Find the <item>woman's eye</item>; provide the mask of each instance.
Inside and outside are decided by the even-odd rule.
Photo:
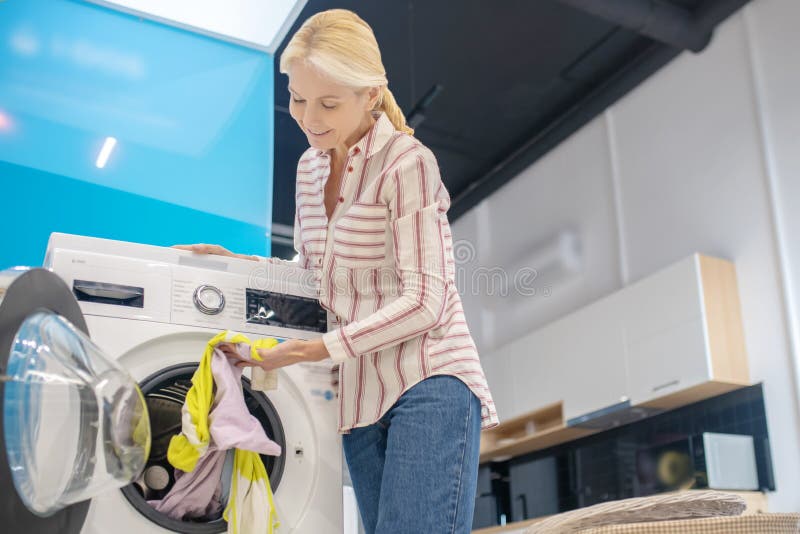
[[[293,98],[292,97],[292,101],[295,103],[301,103],[305,102],[305,100]]]
[[[334,105],[330,105],[322,104],[323,108],[330,110],[334,109],[338,106]]]

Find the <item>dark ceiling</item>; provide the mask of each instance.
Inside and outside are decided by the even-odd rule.
[[[714,27],[748,1],[740,0],[446,0],[309,0],[283,44],[310,15],[333,7],[351,9],[372,26],[382,51],[391,90],[416,130],[415,135],[436,154],[443,179],[453,201],[448,214],[451,222],[485,198],[684,50],[700,51],[708,42]],[[280,238],[281,230],[293,224],[295,170],[300,155],[308,146],[306,138],[288,114],[287,76],[278,73],[278,61],[283,45],[275,56],[275,153],[273,207],[273,255],[291,257],[290,240]]]

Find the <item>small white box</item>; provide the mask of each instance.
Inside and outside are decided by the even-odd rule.
[[[714,433],[703,433],[703,442],[709,488],[729,490],[759,490],[757,470],[756,466],[754,444],[752,436]]]

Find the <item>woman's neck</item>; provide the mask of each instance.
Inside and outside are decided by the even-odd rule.
[[[332,149],[331,154],[332,162],[336,165],[343,165],[347,157],[347,155],[351,147],[364,137],[374,125],[376,121],[369,112],[357,129],[342,143]]]

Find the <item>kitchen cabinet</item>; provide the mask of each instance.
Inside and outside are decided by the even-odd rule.
[[[750,384],[734,264],[728,261],[699,254],[694,254],[655,273],[506,345],[487,356],[487,377],[500,406],[501,426],[487,434],[481,457],[489,457],[494,450],[499,454],[517,454],[543,446],[556,444],[583,434],[564,430],[572,427],[600,430],[662,410],[678,407]],[[540,432],[546,432],[547,439],[539,439]]]
[[[559,491],[556,458],[552,456],[540,459],[522,462],[512,462],[509,471],[512,521],[519,521],[552,515],[559,513]]]
[[[517,410],[515,415],[556,402],[562,402],[566,421],[596,410],[617,404],[626,394],[627,383],[624,347],[619,325],[609,326],[608,308],[618,306],[618,297],[604,299],[604,306],[593,305],[583,308],[517,341],[507,354],[511,359],[511,379],[516,397],[514,405]]]
[[[628,390],[632,404],[663,408],[670,408],[699,400],[720,389],[749,383],[748,368],[734,265],[724,260],[696,254],[630,288],[628,298],[633,305],[627,308],[623,329],[626,340],[626,357],[628,368]]]

